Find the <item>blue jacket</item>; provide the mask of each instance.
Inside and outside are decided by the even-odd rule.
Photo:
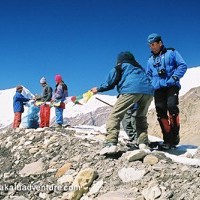
[[[172,49],[167,49],[163,46],[161,53],[160,53],[156,55],[152,54],[149,59],[147,65],[146,72],[148,76],[151,80],[152,86],[153,86],[155,90],[165,87],[178,86],[179,88],[181,87],[180,82],[180,78],[182,78],[185,73],[187,69],[187,66],[185,62],[181,56],[176,50]]]
[[[153,95],[153,88],[150,83],[149,79],[145,73],[145,70],[141,67],[136,67],[129,63],[124,63],[112,69],[108,75],[107,80],[106,82],[100,85],[97,89],[98,92],[102,92],[110,90],[117,86],[117,90],[119,94],[148,94]]]
[[[18,112],[23,113],[24,111],[24,103],[29,101],[30,99],[24,97],[20,92],[16,91],[16,92],[13,98],[13,107],[14,113]]]

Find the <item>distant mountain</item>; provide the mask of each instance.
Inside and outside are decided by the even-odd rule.
[[[184,76],[180,81],[181,85],[180,95],[184,95],[187,92],[192,88],[200,86],[200,78],[199,80],[200,74],[200,65],[199,67],[191,68],[189,68],[186,72]]]
[[[89,125],[100,126],[104,124],[108,118],[108,116],[111,111],[111,107],[107,106],[103,106],[98,108],[94,111],[93,111],[83,114],[83,113],[78,115],[75,117],[69,117],[71,118],[65,117],[64,120],[67,124],[68,123],[73,126],[78,125]]]

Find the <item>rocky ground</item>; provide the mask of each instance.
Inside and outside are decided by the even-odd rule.
[[[104,139],[104,135],[97,131],[89,130],[87,132],[81,131],[78,132],[72,128],[57,130],[48,128],[44,129],[18,129],[14,130],[10,129],[4,130],[0,132],[0,199],[9,200],[37,200],[41,199],[52,200],[79,200],[91,200],[95,199],[100,200],[152,200],[156,199],[163,200],[198,200],[200,196],[200,152],[198,149],[194,154],[187,152],[177,153],[176,151],[166,154],[160,151],[138,151],[140,150],[129,151],[123,144],[125,140],[120,140],[120,149],[117,155],[108,157],[100,156],[99,153]],[[186,163],[175,162],[176,158],[185,159]]]

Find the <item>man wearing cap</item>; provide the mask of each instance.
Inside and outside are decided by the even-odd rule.
[[[187,69],[187,65],[179,53],[175,49],[171,48],[165,48],[161,36],[156,33],[153,33],[148,36],[147,40],[151,50],[152,54],[148,60],[146,71],[151,80],[152,85],[155,90],[154,96],[158,122],[159,122],[162,132],[164,141],[162,145],[163,149],[168,149],[175,146],[179,143],[180,139],[179,134],[180,125],[179,118],[179,110],[178,106],[179,100],[179,91],[181,87],[180,84],[180,80],[184,75]]]
[[[61,75],[59,74],[55,75],[55,77],[56,87],[52,98],[52,102],[60,102],[60,104],[59,106],[55,106],[56,123],[55,127],[57,128],[61,128],[63,124],[63,109],[65,109],[65,105],[64,101],[68,95],[68,90],[67,86],[64,82]]]
[[[50,102],[52,97],[52,88],[48,85],[45,77],[43,77],[40,79],[40,83],[42,87],[42,92],[41,96],[36,96],[35,100],[39,100],[43,102],[44,102],[40,107],[40,128],[47,127],[49,127],[50,121],[50,105],[48,104],[46,104],[46,102]]]
[[[153,98],[153,89],[147,76],[146,75],[145,71],[141,66],[135,59],[132,53],[127,51],[119,53],[117,60],[117,65],[112,69],[108,75],[107,81],[99,86],[91,89],[94,94],[114,89],[116,85],[119,94],[116,102],[110,114],[106,124],[106,128],[107,134],[106,138],[105,147],[100,151],[100,155],[112,154],[117,152],[117,147],[118,139],[120,128],[120,123],[128,109],[130,109],[136,102],[138,106],[135,119],[136,119],[137,141],[139,148],[147,148],[148,144],[148,136],[147,131],[148,127],[147,118],[146,116],[148,111],[149,106]]]
[[[13,128],[18,128],[20,126],[21,122],[22,114],[24,111],[24,103],[29,101],[31,99],[26,98],[21,94],[23,90],[23,87],[20,85],[19,84],[16,88],[16,92],[13,98],[13,103],[14,117]]]

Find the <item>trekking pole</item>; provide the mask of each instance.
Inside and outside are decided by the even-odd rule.
[[[105,104],[110,105],[108,106],[112,107],[114,106],[102,100],[97,97],[95,97],[96,99],[104,103]],[[132,116],[132,113],[126,113],[131,116]],[[135,109],[134,113],[136,111]]]
[[[96,99],[104,103],[105,104],[110,105],[108,106],[112,107],[114,106],[102,100],[97,97],[95,97]]]

